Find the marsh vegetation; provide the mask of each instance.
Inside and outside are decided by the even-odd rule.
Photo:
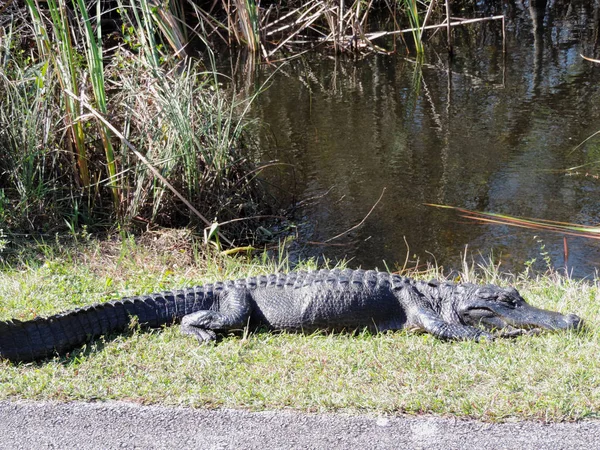
[[[394,52],[400,42],[407,53],[422,53],[423,24],[444,21],[449,12],[440,1],[419,5],[413,0],[362,1],[256,2],[252,0],[225,2],[171,2],[160,4],[146,0],[121,1],[12,0],[3,4],[0,15],[0,229],[6,232],[50,233],[67,229],[75,233],[80,227],[134,229],[157,225],[175,226],[190,225],[208,229],[226,243],[252,241],[259,226],[257,219],[274,213],[273,202],[260,179],[261,167],[256,150],[256,132],[248,132],[247,111],[257,91],[236,95],[217,71],[213,48],[245,48],[255,63],[281,61],[298,56],[309,49],[356,55]],[[395,37],[412,36],[411,42]]]

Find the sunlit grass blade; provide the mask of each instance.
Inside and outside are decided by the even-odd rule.
[[[600,239],[600,227],[576,224],[573,223],[542,219],[521,218],[497,213],[483,212],[475,211],[463,208],[446,205],[432,204],[425,205],[439,208],[450,209],[457,211],[461,214],[461,217],[480,222],[512,226],[530,229],[547,231],[574,236],[595,239]]]
[[[580,54],[581,57],[586,60],[591,62],[598,63],[600,64],[600,60],[596,59],[594,59],[587,57],[582,54]]]

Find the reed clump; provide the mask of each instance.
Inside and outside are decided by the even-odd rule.
[[[74,230],[83,225],[129,227],[136,224],[183,225],[199,222],[203,227],[259,214],[265,207],[253,157],[253,145],[244,116],[249,101],[234,101],[232,95],[221,88],[209,50],[203,62],[173,51],[183,37],[170,28],[170,16],[143,0],[116,3],[111,15],[119,14],[111,33],[105,27],[108,12],[93,8],[82,0],[72,3],[65,0],[26,0],[24,9],[15,4],[7,8],[0,23],[0,198],[0,229],[50,232],[66,227]],[[221,231],[232,236],[251,238],[250,221],[236,221]]]
[[[253,0],[223,0],[210,3],[210,7],[203,7],[202,2],[195,3],[194,10],[195,17],[202,22],[209,36],[213,36],[229,45],[233,44],[247,48],[252,52],[267,60],[278,59],[282,56],[297,54],[307,48],[319,47],[340,52],[359,54],[377,52],[386,53],[395,49],[395,43],[392,49],[385,49],[379,42],[381,37],[412,31],[410,30],[399,31],[400,25],[409,25],[414,28],[415,46],[417,53],[422,52],[420,27],[422,22],[420,17],[425,15],[429,1],[419,5],[415,0],[387,0],[383,1],[365,0],[341,0],[275,1],[257,2]]]
[[[180,15],[183,7],[172,13],[177,18],[170,21],[185,24],[191,29],[202,28],[209,39],[222,42],[229,46],[235,45],[247,48],[251,53],[269,61],[279,61],[316,47],[351,54],[389,53],[397,51],[397,38],[401,38],[407,53],[421,55],[424,51],[423,40],[433,38],[436,30],[445,28],[447,33],[439,33],[435,39],[442,42],[452,52],[452,27],[492,20],[503,20],[503,16],[482,17],[465,19],[452,16],[452,6],[461,11],[468,2],[457,0],[310,0],[306,1],[288,0],[216,0],[211,2],[195,1],[189,3],[190,14]]]

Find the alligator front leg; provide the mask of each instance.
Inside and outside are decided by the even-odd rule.
[[[218,310],[202,310],[187,315],[182,318],[181,327],[181,332],[187,334],[195,336],[200,343],[216,340],[216,335],[215,330],[219,330],[223,331],[238,328],[242,328],[247,322],[251,312],[250,295],[246,289],[239,288],[233,288],[220,292],[218,302]]]
[[[471,326],[446,322],[442,318],[432,311],[420,309],[413,321],[419,329],[429,333],[438,338],[448,340],[474,340],[478,341],[483,339],[492,341],[494,339],[493,335],[487,332]]]

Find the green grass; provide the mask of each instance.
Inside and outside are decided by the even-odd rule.
[[[304,411],[334,411],[388,413],[430,413],[495,420],[522,418],[546,420],[572,420],[598,417],[600,409],[600,364],[596,351],[600,349],[598,283],[575,281],[551,273],[532,280],[513,276],[512,281],[533,305],[581,315],[587,322],[587,329],[581,332],[552,333],[484,343],[439,341],[431,336],[403,332],[384,334],[296,334],[257,332],[227,336],[218,344],[201,346],[174,327],[150,331],[137,330],[99,340],[62,358],[18,366],[0,361],[0,400],[28,399],[75,400],[114,400],[200,407],[225,407],[253,409],[292,408]],[[192,243],[185,232],[147,235],[141,240],[88,241],[71,248],[42,247],[19,258],[22,263],[4,268],[0,274],[0,319],[15,317],[25,319],[111,298],[285,269],[287,264],[210,255]],[[486,273],[477,276],[480,282],[497,279],[498,273],[489,267]],[[475,277],[473,270],[462,277]],[[421,276],[436,276],[432,271]]]

